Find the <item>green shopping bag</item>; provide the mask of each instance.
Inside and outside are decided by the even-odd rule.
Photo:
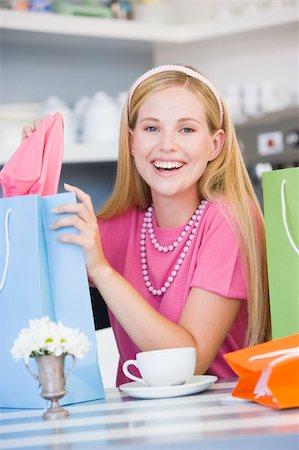
[[[266,229],[266,237],[270,299],[271,318],[273,339],[282,337],[299,332],[299,168],[290,168],[263,173],[263,187],[264,209]]]

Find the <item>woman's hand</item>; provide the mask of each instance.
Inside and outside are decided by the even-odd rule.
[[[28,125],[23,127],[22,134],[21,143],[31,135],[36,129],[41,122],[41,120],[40,119],[36,119],[33,124],[34,125]]]
[[[33,125],[28,125],[24,126],[22,132],[21,143],[34,133],[34,132],[40,124],[42,121],[42,119],[37,118],[33,123]],[[55,116],[57,114],[61,115],[60,114],[59,112],[54,113],[56,114],[52,114]],[[44,116],[43,119],[46,117],[48,116]]]
[[[64,186],[67,191],[75,193],[79,203],[66,203],[52,210],[55,214],[66,213],[70,213],[73,215],[60,218],[52,225],[51,229],[57,229],[63,227],[74,226],[79,232],[79,234],[71,234],[63,235],[59,238],[61,242],[78,244],[83,248],[89,280],[93,281],[98,268],[99,269],[109,265],[104,255],[100,239],[97,221],[90,196],[80,189],[74,186],[64,184]]]

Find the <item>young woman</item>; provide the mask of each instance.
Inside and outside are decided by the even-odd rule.
[[[244,164],[230,117],[222,99],[209,80],[193,68],[176,65],[168,65],[155,68],[141,76],[130,89],[121,122],[118,171],[114,191],[96,218],[89,196],[77,187],[66,185],[66,190],[75,192],[80,203],[63,205],[56,209],[56,213],[76,213],[72,216],[58,218],[54,228],[74,225],[79,231],[79,235],[65,235],[60,240],[81,245],[84,249],[89,279],[99,291],[107,304],[120,355],[117,385],[127,381],[121,369],[124,360],[135,358],[136,352],[156,349],[192,346],[197,350],[196,374],[214,374],[221,378],[228,378],[234,375],[222,357],[224,353],[267,340],[270,336],[270,327],[264,229],[262,214]]]

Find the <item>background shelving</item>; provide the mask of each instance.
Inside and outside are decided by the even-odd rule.
[[[292,98],[291,105],[298,104],[298,5],[262,11],[257,14],[233,16],[226,20],[216,19],[196,24],[168,25],[141,22],[13,11],[0,9],[1,67],[1,82],[0,103],[41,102],[49,95],[55,93],[71,105],[82,95],[91,95],[98,90],[106,90],[111,96],[128,89],[132,81],[141,73],[156,64],[178,62],[199,67],[216,85],[220,92],[224,92],[228,82],[259,83],[270,77],[279,88],[287,89],[288,96]],[[65,148],[65,162],[72,163],[103,161],[115,161],[117,157],[117,135],[114,143],[105,143],[97,145],[76,144]],[[240,133],[264,126],[268,129],[275,127],[282,120],[296,117],[298,108],[291,106],[279,112],[255,119],[238,126]],[[0,164],[6,161],[14,149],[0,146]],[[246,150],[250,153],[255,144],[253,140]],[[249,160],[253,162],[259,157],[254,154]]]
[[[296,7],[288,7],[281,10],[277,9],[247,16],[237,16],[228,20],[217,19],[199,23],[183,25],[153,24],[145,22],[72,16],[4,10],[0,10],[0,28],[8,30],[19,30],[37,33],[46,33],[117,40],[142,41],[154,43],[163,43],[174,44],[203,41],[208,39],[219,38],[229,35],[241,34],[247,32],[254,32],[260,29],[273,29],[294,23],[298,20]]]

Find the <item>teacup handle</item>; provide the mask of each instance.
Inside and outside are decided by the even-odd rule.
[[[138,377],[137,377],[129,372],[128,367],[128,366],[132,365],[136,367],[138,370],[138,365],[136,360],[129,360],[125,361],[122,367],[124,374],[129,378],[133,380],[141,383],[146,384],[144,380],[142,378]]]

